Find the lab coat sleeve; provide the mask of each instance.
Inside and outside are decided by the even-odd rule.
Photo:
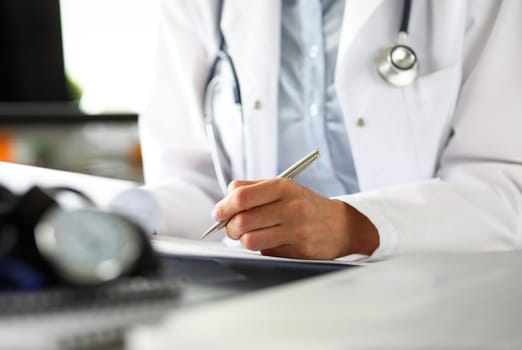
[[[202,101],[205,82],[212,62],[217,52],[219,41],[217,26],[217,0],[162,0],[161,7],[160,33],[156,60],[155,75],[148,104],[139,118],[140,135],[144,162],[145,185],[142,189],[152,194],[159,208],[159,215],[156,231],[161,234],[172,234],[194,238],[198,237],[212,224],[210,213],[219,196],[219,187],[215,178],[202,119]]]
[[[513,249],[522,247],[522,66],[519,61],[522,56],[522,20],[522,3],[518,1],[504,1],[479,57],[472,67],[465,67],[470,72],[464,81],[453,123],[454,133],[442,154],[436,178],[430,181],[377,190],[339,198],[347,202],[368,217],[380,231],[380,246],[371,257],[378,258],[391,254],[415,251],[488,251]]]

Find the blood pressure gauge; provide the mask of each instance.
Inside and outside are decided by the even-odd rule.
[[[113,280],[131,271],[142,253],[143,241],[142,233],[136,225],[120,216],[106,213],[92,209],[77,209],[73,211],[67,211],[56,207],[50,209],[39,222],[34,231],[36,246],[39,252],[53,267],[61,277],[71,283],[83,285],[91,285]]]
[[[120,277],[141,275],[152,276],[160,272],[160,263],[143,229],[138,225],[122,215],[97,209],[94,203],[84,194],[74,189],[63,187],[49,188],[45,190],[35,186],[20,196],[15,196],[10,207],[6,209],[0,221],[0,238],[9,238],[8,247],[1,252],[3,256],[30,267],[46,286],[62,282],[72,285],[87,285],[92,286],[115,280]],[[17,278],[14,282],[25,281],[24,276],[15,274]]]

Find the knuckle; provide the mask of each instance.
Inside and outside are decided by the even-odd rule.
[[[311,259],[315,257],[315,248],[313,245],[309,244],[305,244],[301,246],[300,246],[297,251],[300,257],[304,259]]]
[[[267,180],[267,184],[271,190],[279,193],[283,191],[285,187],[286,180],[288,180],[289,179],[281,178],[275,178]]]
[[[278,188],[283,189],[287,188],[292,182],[293,184],[293,180],[286,178],[277,178],[273,180],[276,181],[276,186],[278,186]]]
[[[238,187],[238,188],[234,190],[234,201],[235,205],[239,208],[243,208],[243,207],[246,202],[248,198],[248,192],[246,188],[242,187]]]
[[[297,199],[290,202],[288,205],[289,210],[293,215],[297,215],[304,218],[307,213],[307,207],[306,203],[302,200],[301,199]]]
[[[256,240],[252,234],[248,233],[241,235],[241,242],[244,247],[250,250],[258,250]]]
[[[229,193],[236,189],[240,187],[240,181],[236,180],[234,180],[230,182],[228,186],[228,191]]]
[[[235,216],[233,220],[234,221],[234,225],[237,230],[238,231],[242,233],[243,232],[247,231],[249,226],[250,220],[247,214],[248,213],[240,213]]]
[[[240,235],[239,234],[237,230],[229,223],[226,228],[226,233],[228,237],[234,240],[238,240]]]

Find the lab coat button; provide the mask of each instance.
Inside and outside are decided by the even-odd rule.
[[[309,57],[313,59],[314,58],[316,58],[319,51],[319,50],[318,46],[315,45],[311,46],[311,47],[309,51]]]
[[[365,125],[365,119],[361,117],[360,117],[358,118],[357,118],[356,122],[356,126],[360,127],[364,127]]]
[[[258,110],[262,108],[262,104],[260,100],[257,100],[255,101],[253,106],[255,110]]]
[[[311,116],[317,116],[319,112],[319,108],[317,104],[314,103],[309,106],[309,112]]]

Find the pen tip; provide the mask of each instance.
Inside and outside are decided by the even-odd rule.
[[[227,222],[217,222],[207,230],[200,238],[201,240],[214,233],[218,231],[225,226]]]
[[[210,229],[206,231],[200,238],[200,240],[202,240],[206,238],[212,231],[212,229]]]

